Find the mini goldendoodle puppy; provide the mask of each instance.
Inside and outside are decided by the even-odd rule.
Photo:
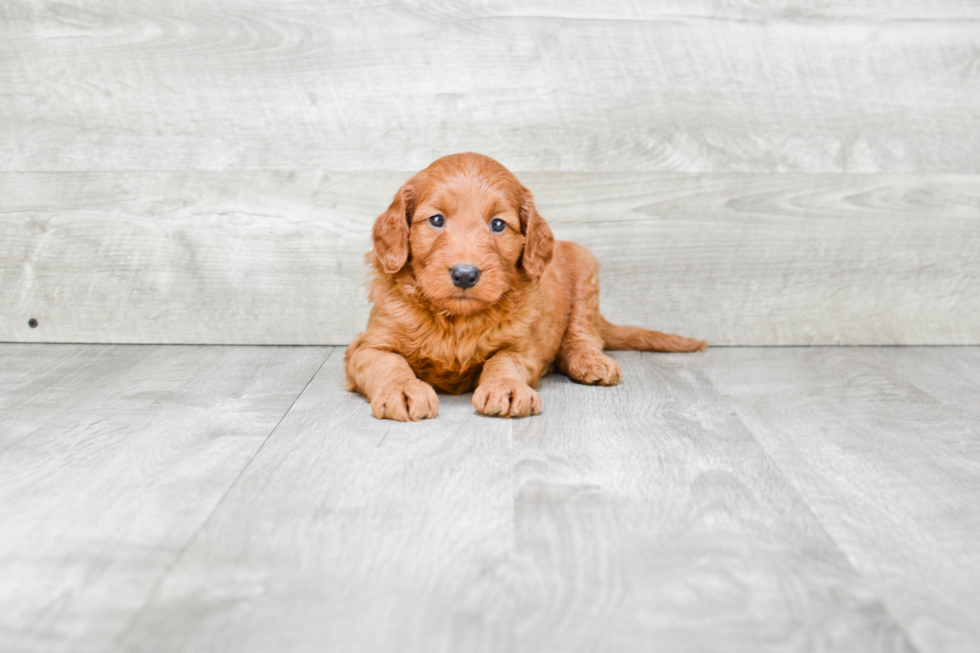
[[[614,385],[620,381],[621,369],[602,349],[687,352],[706,349],[706,342],[636,327],[612,325],[599,314],[598,263],[588,250],[572,242],[555,241],[546,222],[536,211],[531,194],[506,168],[484,155],[468,153],[442,157],[405,182],[387,211],[377,218],[373,231],[374,248],[366,258],[374,272],[369,295],[373,305],[366,330],[348,347],[345,358],[349,390],[365,394],[376,418],[410,421],[436,417],[439,403],[434,387],[454,395],[474,389],[473,404],[481,414],[508,417],[523,417],[541,412],[541,400],[534,387],[554,366],[574,380],[586,384]]]

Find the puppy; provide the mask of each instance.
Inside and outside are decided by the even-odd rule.
[[[615,385],[621,379],[620,365],[603,353],[603,349],[686,352],[706,349],[706,342],[639,328],[611,324],[599,314],[598,263],[588,250],[572,242],[555,241],[546,221],[536,212],[531,193],[503,166],[484,155],[468,153],[442,157],[405,182],[386,212],[377,218],[373,230],[373,250],[365,256],[373,272],[369,293],[373,305],[366,330],[355,339],[344,355],[349,390],[366,395],[375,417],[406,421],[437,417],[438,400],[434,387],[454,395],[475,389],[472,401],[479,414],[521,418],[541,412],[541,400],[534,387],[554,367],[581,384]]]

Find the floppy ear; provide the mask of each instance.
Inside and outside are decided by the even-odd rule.
[[[553,256],[554,244],[554,237],[549,227],[545,221],[537,212],[530,192],[522,188],[522,205],[520,211],[520,219],[522,231],[525,237],[524,250],[521,261],[522,267],[531,278],[539,279]]]
[[[409,254],[409,228],[414,208],[414,196],[412,188],[406,183],[396,194],[388,210],[376,219],[373,229],[374,253],[386,273],[391,274],[399,271],[406,264]]]

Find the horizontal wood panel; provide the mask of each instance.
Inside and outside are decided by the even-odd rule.
[[[531,173],[518,175],[536,194],[539,207],[558,237],[587,245],[602,261],[602,312],[615,322],[633,323],[705,338],[717,345],[852,344],[980,344],[980,176],[783,175],[717,174],[712,175]],[[0,340],[48,342],[149,342],[255,344],[346,344],[364,327],[368,311],[363,254],[370,249],[370,225],[409,173],[254,172],[0,173]]]
[[[282,169],[367,170],[418,169],[447,151],[483,151],[515,169],[565,171],[980,173],[980,28],[980,10],[971,2],[657,2],[539,2],[457,3],[186,2],[100,0],[83,4],[13,2],[0,6],[0,170]]]

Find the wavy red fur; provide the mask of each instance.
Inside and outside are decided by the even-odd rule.
[[[534,390],[540,378],[554,367],[581,383],[612,385],[620,381],[620,366],[601,351],[605,348],[690,352],[706,348],[705,342],[635,327],[613,326],[598,313],[598,262],[586,249],[574,243],[554,240],[548,225],[536,211],[531,193],[503,166],[482,154],[466,153],[441,158],[406,182],[396,195],[389,209],[377,219],[373,230],[374,248],[365,257],[373,272],[370,284],[371,313],[366,330],[349,346],[345,358],[349,389],[366,395],[377,418],[416,420],[437,416],[438,400],[434,388],[455,394],[475,389],[473,403],[482,414],[520,417],[541,411],[540,397]],[[480,269],[479,279],[473,287],[455,286],[449,271],[460,264]]]

